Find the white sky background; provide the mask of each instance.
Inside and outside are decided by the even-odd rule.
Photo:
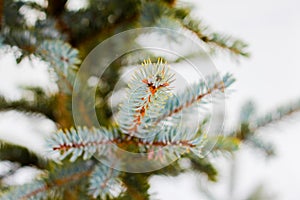
[[[260,114],[288,102],[300,98],[300,91],[298,87],[300,83],[300,11],[300,0],[254,0],[250,1],[232,0],[221,1],[217,0],[206,0],[198,1],[194,0],[195,10],[195,15],[200,17],[206,23],[215,30],[237,36],[247,41],[250,45],[251,58],[243,60],[237,65],[222,56],[215,60],[216,64],[220,71],[226,70],[233,71],[238,81],[235,86],[237,90],[227,101],[230,123],[237,115],[241,104],[250,98],[258,104]],[[260,183],[264,183],[267,193],[274,193],[279,200],[298,200],[300,196],[300,165],[299,154],[300,128],[299,115],[287,122],[278,124],[262,131],[265,138],[275,144],[277,151],[277,157],[267,161],[260,155],[255,155],[255,151],[244,149],[237,154],[237,173],[236,190],[233,198],[227,197],[229,172],[224,160],[215,160],[220,172],[221,182],[212,187],[212,192],[217,194],[217,199],[231,199],[242,200]],[[202,199],[196,191],[199,186],[198,181],[193,174],[176,178],[160,178],[156,177],[152,179],[153,187],[153,192],[158,192],[156,198],[166,200],[170,199],[177,200],[185,199],[194,200]]]
[[[240,37],[250,44],[251,58],[242,60],[238,66],[224,55],[215,60],[217,67],[222,71],[230,71],[234,73],[238,81],[235,86],[237,90],[227,102],[229,115],[228,121],[232,122],[237,115],[241,104],[250,98],[258,104],[260,112],[267,111],[291,100],[300,98],[300,91],[297,87],[300,83],[300,11],[300,0],[254,0],[250,1],[232,0],[221,1],[213,0],[204,0],[200,1],[194,0],[195,6],[195,14],[201,18],[215,30]],[[265,138],[275,143],[277,150],[277,157],[267,161],[259,155],[255,155],[255,152],[244,149],[237,156],[237,186],[235,196],[235,200],[242,200],[260,181],[265,184],[267,191],[276,193],[279,200],[298,200],[300,196],[300,163],[298,153],[300,149],[300,133],[299,115],[291,121],[274,126],[263,131]],[[46,76],[46,67],[39,63],[35,63],[35,68],[25,62],[22,67],[15,68],[13,59],[7,56],[0,58],[0,93],[5,95],[12,99],[16,99],[20,97],[19,85],[32,83],[48,88],[49,81]],[[199,194],[196,190],[200,187],[195,175],[180,175],[176,178],[166,178],[156,177],[151,180],[152,186],[151,191],[158,199],[167,200],[179,200],[184,199],[199,200]],[[9,138],[13,141],[24,136],[30,140],[26,144],[39,152],[42,148],[40,142],[31,139],[44,130],[48,132],[54,129],[54,125],[50,121],[45,121],[45,126],[41,125],[32,127],[28,125],[32,122],[21,115],[14,116],[10,113],[0,114],[0,139]],[[215,161],[220,170],[220,176],[221,182],[212,187],[218,198],[223,200],[227,194],[229,173],[228,166],[224,165],[225,161],[221,159]],[[6,136],[14,134],[13,138]]]

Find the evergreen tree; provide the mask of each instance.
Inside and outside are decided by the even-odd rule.
[[[223,51],[236,58],[248,57],[247,45],[242,41],[230,36],[214,32],[201,21],[191,15],[192,5],[171,0],[88,0],[83,8],[76,10],[68,9],[67,0],[48,0],[41,3],[37,1],[0,0],[0,46],[3,53],[14,52],[18,64],[25,58],[41,60],[49,65],[49,74],[56,76],[56,82],[59,89],[56,94],[49,94],[40,88],[26,88],[34,93],[33,100],[23,99],[12,101],[0,96],[0,111],[14,110],[34,115],[47,117],[56,123],[58,130],[48,140],[50,152],[58,153],[55,159],[45,159],[24,147],[1,141],[0,160],[8,160],[23,166],[33,166],[43,171],[42,175],[33,182],[19,186],[11,187],[1,184],[0,199],[71,199],[116,199],[123,200],[128,199],[141,200],[150,198],[148,179],[154,175],[166,175],[175,176],[181,173],[193,171],[205,176],[211,181],[217,181],[217,171],[210,161],[210,157],[204,155],[205,147],[212,144],[211,155],[216,156],[234,153],[242,143],[258,149],[271,156],[274,152],[272,145],[264,142],[255,133],[260,129],[298,111],[300,107],[300,101],[280,108],[261,117],[256,117],[254,103],[248,103],[242,108],[240,119],[235,129],[225,135],[207,135],[204,130],[209,117],[202,119],[196,132],[186,128],[178,129],[178,114],[185,111],[192,112],[194,108],[206,103],[209,96],[223,94],[235,80],[231,74],[225,74],[221,79],[216,76],[206,77],[206,81],[200,81],[192,85],[191,91],[186,90],[175,97],[171,95],[172,84],[175,80],[174,75],[163,58],[145,50],[144,55],[134,54],[130,59],[121,57],[113,62],[102,75],[95,96],[98,102],[95,106],[99,127],[95,127],[85,103],[85,96],[79,96],[79,101],[83,102],[79,115],[87,120],[78,125],[72,118],[72,97],[76,91],[76,83],[86,93],[89,89],[83,80],[91,77],[75,80],[83,60],[95,46],[110,37],[121,32],[135,28],[152,27],[169,28],[175,30],[186,31],[213,53]],[[130,65],[140,65],[129,82],[127,93],[128,100],[123,102],[115,114],[109,103],[109,97],[117,84],[124,69]],[[149,167],[157,170],[140,173],[133,173],[135,169],[122,168],[125,162],[135,162],[137,168]],[[118,148],[139,154],[143,162],[139,163],[127,156],[118,155]],[[30,22],[27,15],[31,12],[36,13],[36,20]],[[189,161],[190,165],[187,169],[179,163],[183,159]],[[171,65],[180,64],[182,59],[168,60]],[[102,54],[110,54],[117,45]],[[146,134],[153,134],[149,137],[137,137]],[[138,45],[128,42],[128,47]],[[187,55],[195,58],[201,55]],[[12,169],[12,174],[17,169]]]

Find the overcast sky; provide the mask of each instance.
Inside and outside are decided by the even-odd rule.
[[[194,0],[196,7],[194,13],[215,30],[237,36],[250,44],[251,59],[246,59],[237,64],[222,56],[214,60],[219,70],[231,70],[237,78],[236,91],[227,102],[230,121],[237,116],[241,104],[248,99],[252,99],[258,104],[259,110],[262,113],[288,102],[300,98],[300,91],[298,87],[300,83],[300,11],[300,0],[253,0],[249,1],[231,0],[204,0],[200,1]],[[299,122],[300,116],[296,116],[291,120],[271,127],[262,131],[265,139],[273,142],[277,150],[277,157],[267,161],[260,155],[255,155],[255,152],[244,149],[238,155],[236,191],[235,199],[242,200],[258,183],[264,183],[267,191],[276,194],[278,200],[298,200],[300,196],[300,163],[299,156],[300,126]],[[161,191],[157,196],[165,200],[170,199],[178,200],[186,198],[190,200],[200,200],[197,191],[197,179],[192,175],[166,179],[156,178],[152,180],[156,187],[153,187],[153,191]],[[212,189],[219,199],[226,199],[226,193],[228,189],[228,166],[223,166],[224,162],[220,161],[219,168],[221,172],[222,182]],[[162,190],[158,188],[166,188],[169,190]]]

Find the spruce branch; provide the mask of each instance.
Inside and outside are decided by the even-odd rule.
[[[106,199],[107,197],[112,198],[117,196],[121,194],[125,190],[124,186],[119,178],[121,172],[114,169],[101,164],[98,164],[90,176],[89,183],[89,194],[90,194],[95,198],[99,196],[102,198],[100,199]]]
[[[274,156],[275,152],[274,146],[270,143],[263,140],[258,133],[261,129],[266,128],[271,125],[279,122],[290,117],[294,114],[300,111],[300,102],[299,100],[284,106],[282,106],[272,111],[261,117],[257,117],[255,112],[256,110],[255,106],[253,102],[247,102],[242,108],[240,116],[240,123],[236,129],[231,132],[230,137],[234,137],[244,143],[249,145],[262,152],[267,156]]]
[[[179,131],[175,128],[170,127],[162,130],[154,135],[154,137],[142,138],[138,138],[132,137],[126,134],[120,134],[117,128],[109,130],[105,128],[98,129],[94,128],[90,129],[78,127],[76,131],[74,128],[64,131],[60,130],[57,134],[55,134],[47,141],[51,152],[59,152],[60,154],[59,159],[62,160],[70,156],[70,161],[73,162],[79,157],[83,155],[84,160],[88,159],[95,154],[103,156],[109,156],[112,151],[114,151],[115,145],[122,146],[134,145],[142,153],[149,153],[149,159],[160,157],[162,160],[164,152],[177,155],[179,157],[184,153],[191,151],[195,153],[196,155],[201,156],[202,138],[198,136],[198,134],[188,130],[183,131]]]
[[[209,26],[203,25],[202,21],[197,19],[193,19],[191,16],[192,6],[174,6],[170,7],[169,5],[156,2],[151,2],[149,3],[145,3],[144,7],[145,7],[143,15],[146,17],[152,12],[155,12],[155,17],[152,19],[156,26],[160,26],[174,28],[178,29],[181,28],[188,30],[194,34],[207,46],[211,48],[211,50],[221,49],[230,53],[237,56],[242,56],[247,57],[250,55],[248,51],[248,45],[244,42],[231,36],[215,32],[210,30]],[[159,23],[163,23],[162,25]]]
[[[208,158],[202,158],[198,159],[200,158],[198,157],[190,154],[186,157],[190,159],[191,163],[191,169],[199,172],[203,174],[206,174],[209,180],[215,182],[217,181],[218,172],[217,171],[213,165]]]
[[[78,162],[73,165],[66,166],[62,167],[56,167],[51,171],[47,177],[40,179],[28,184],[26,184],[12,188],[6,192],[0,195],[0,200],[14,200],[18,199],[22,200],[39,199],[43,199],[47,197],[51,198],[55,193],[56,190],[61,189],[61,187],[66,188],[70,187],[74,184],[84,180],[84,178],[92,173],[94,165],[93,162]]]
[[[51,39],[55,40],[64,38],[56,29],[54,20],[50,18],[47,18],[43,20],[37,20],[34,25],[28,24],[26,19],[27,15],[21,12],[23,8],[31,10],[38,11],[45,14],[45,8],[37,3],[30,1],[13,1],[9,0],[4,2],[3,9],[3,16],[1,21],[2,25],[1,33],[0,33],[4,40],[4,43],[10,46],[10,50],[16,54],[16,59],[17,63],[21,63],[22,59],[35,53],[39,44],[44,40]]]
[[[45,40],[38,48],[36,51],[36,55],[37,55],[45,61],[49,63],[50,63],[50,67],[53,67],[56,72],[61,78],[64,84],[64,85],[60,84],[62,89],[66,90],[70,92],[73,90],[73,84],[75,79],[76,73],[77,72],[73,71],[77,69],[77,65],[81,62],[79,58],[78,51],[78,50],[73,48],[67,43],[65,43],[61,41],[49,40]]]
[[[270,157],[275,155],[276,153],[275,147],[274,146],[271,142],[267,142],[265,141],[261,138],[256,135],[251,135],[253,136],[250,136],[244,141],[245,143],[250,145],[255,149],[260,150],[258,151],[263,152],[266,157]]]
[[[157,63],[152,63],[150,59],[143,62],[141,68],[139,68],[133,76],[131,82],[128,84],[127,99],[121,106],[118,120],[120,127],[123,132],[128,134],[133,135],[137,132],[139,133],[151,130],[153,127],[153,122],[162,107],[170,94],[169,93],[170,89],[169,86],[173,81],[174,74],[171,74],[166,64],[160,59],[158,59]]]
[[[248,45],[241,40],[233,38],[233,37],[218,33],[209,31],[208,27],[201,25],[201,22],[197,20],[191,19],[190,17],[186,17],[185,19],[181,21],[182,26],[187,29],[194,33],[198,38],[212,47],[217,47],[221,49],[227,50],[233,54],[234,55],[239,55],[247,57],[250,55],[248,51],[247,50]]]
[[[104,128],[100,129],[95,129],[90,130],[85,127],[84,128],[78,127],[76,131],[73,127],[69,130],[63,131],[61,130],[51,138],[50,137],[48,143],[51,151],[59,151],[60,155],[59,159],[64,160],[68,155],[72,155],[70,161],[74,162],[77,158],[83,154],[83,159],[85,160],[91,158],[97,150],[97,153],[105,155],[105,153],[109,151],[109,144],[116,144],[121,141],[121,140],[115,136],[118,134],[116,129],[109,130]]]
[[[41,43],[37,50],[37,55],[39,55],[45,61],[50,63],[54,66],[59,68],[65,75],[68,73],[68,68],[72,68],[77,69],[76,65],[80,63],[80,61],[78,57],[78,50],[77,50],[73,48],[67,43],[65,43],[59,40],[55,41],[56,40],[46,40]]]
[[[202,149],[205,141],[202,135],[200,136],[194,131],[188,129],[184,130],[181,130],[175,127],[169,126],[170,127],[165,127],[161,129],[158,133],[151,137],[143,138],[143,143],[148,144],[144,148],[147,150],[149,159],[164,160],[170,155],[174,155],[179,158],[184,154],[192,152],[194,154],[199,157],[203,157]]]
[[[226,74],[220,82],[217,82],[218,79],[216,75],[210,76],[212,77],[207,77],[205,81],[201,81],[198,83],[194,84],[187,90],[181,94],[172,97],[168,99],[163,110],[162,109],[161,114],[157,120],[156,123],[157,124],[167,119],[168,118],[173,116],[190,107],[195,105],[197,103],[205,103],[206,99],[205,98],[210,96],[211,95],[216,92],[224,92],[226,87],[227,89],[231,84],[235,82],[235,80],[231,74]]]
[[[114,147],[126,147],[134,145],[138,152],[143,153],[148,153],[148,159],[161,160],[166,160],[170,155],[174,155],[179,158],[183,155],[191,152],[198,157],[202,157],[203,153],[202,150],[206,141],[203,137],[203,134],[187,129],[180,129],[175,126],[165,126],[159,129],[151,129],[153,122],[157,123],[157,120],[163,116],[172,118],[178,112],[191,106],[197,102],[202,101],[207,96],[217,92],[222,92],[235,81],[230,74],[225,75],[221,81],[217,83],[218,77],[215,75],[208,78],[206,82],[203,81],[192,86],[192,91],[180,96],[181,101],[178,105],[169,94],[170,88],[168,87],[173,80],[173,76],[166,67],[164,63],[159,59],[157,63],[153,63],[149,60],[144,62],[144,66],[135,73],[129,85],[128,95],[127,99],[134,99],[123,104],[119,113],[124,124],[120,123],[120,127],[115,127],[109,130],[105,128],[96,129],[80,128],[60,131],[49,140],[49,145],[52,151],[56,151],[60,153],[59,159],[63,160],[67,157],[73,162],[79,157],[83,155],[83,159],[87,159],[96,154],[102,156],[108,156],[115,150]],[[135,137],[127,131],[137,127],[134,133],[147,133],[150,137],[142,138]],[[106,183],[106,178],[101,176],[92,183],[94,184],[99,182]],[[93,186],[90,193],[95,196],[102,194]],[[169,103],[173,104],[171,111]],[[111,191],[108,189],[102,191]],[[131,123],[127,122],[131,119]],[[167,113],[164,108],[167,108]]]
[[[281,121],[287,118],[300,111],[300,100],[298,100],[285,105],[280,107],[272,111],[261,117],[258,117],[254,122],[254,129],[258,129],[263,128],[267,126]]]
[[[44,40],[39,46],[36,51],[36,55],[51,65],[49,66],[54,69],[54,71],[58,77],[57,82],[58,86],[60,90],[59,96],[61,96],[60,101],[62,101],[61,104],[56,104],[58,105],[65,106],[66,103],[69,103],[69,99],[72,94],[73,90],[73,86],[76,78],[78,67],[77,65],[82,61],[79,58],[79,54],[78,50],[70,46],[69,44],[59,40]],[[85,125],[91,127],[91,123],[86,106],[85,98],[81,96],[78,100],[80,107],[80,111],[82,116],[84,116],[85,121]],[[70,116],[64,116],[64,119],[62,119],[60,125],[64,128],[70,127],[73,123]],[[83,87],[87,87],[86,85]]]
[[[3,200],[17,200],[15,199],[23,200],[38,199],[42,199],[43,196],[45,196],[45,193],[44,193],[48,188],[44,182],[42,181],[35,181],[35,182],[12,188],[8,191],[7,192],[0,195],[0,199]]]
[[[70,97],[73,91],[73,87],[76,78],[78,67],[77,65],[82,61],[79,58],[79,54],[78,50],[70,46],[69,44],[59,40],[45,40],[38,48],[35,54],[45,61],[49,63],[51,68],[53,68],[58,77],[57,83],[60,90],[62,96],[66,96]],[[88,115],[88,109],[86,106],[89,100],[84,97],[79,97],[77,96],[80,108],[80,112],[83,117],[84,115],[85,125],[91,127],[92,125],[91,121]],[[79,83],[81,88],[89,90],[88,85],[83,84],[79,81],[76,83]]]
[[[284,106],[280,106],[280,107],[272,111],[261,117],[258,117],[249,122],[249,127],[248,129],[244,128],[247,132],[242,135],[246,135],[246,142],[257,149],[258,149],[265,153],[265,155],[269,156],[273,156],[276,152],[272,143],[268,142],[266,142],[257,135],[256,133],[263,128],[267,128],[269,126],[280,122],[291,117],[294,114],[299,112],[300,110],[300,102],[299,100]]]
[[[231,153],[239,149],[239,147],[242,141],[238,138],[230,136],[219,136],[217,137],[212,137],[207,139],[207,143],[210,143],[215,144],[212,150],[213,153],[224,152]]]

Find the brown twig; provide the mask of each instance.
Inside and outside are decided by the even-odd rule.
[[[177,141],[173,142],[165,142],[159,141],[147,142],[140,139],[136,140],[128,140],[128,138],[133,138],[129,136],[127,136],[127,137],[121,140],[122,139],[116,139],[104,141],[96,141],[88,142],[84,143],[84,142],[79,143],[65,144],[65,143],[52,148],[55,151],[66,151],[72,148],[82,148],[88,146],[95,146],[112,144],[121,145],[119,146],[125,145],[134,144],[137,146],[143,145],[144,146],[148,146],[148,145],[160,147],[169,146],[184,146],[189,147],[191,148],[196,146],[192,144],[191,145],[190,141],[186,140]]]

